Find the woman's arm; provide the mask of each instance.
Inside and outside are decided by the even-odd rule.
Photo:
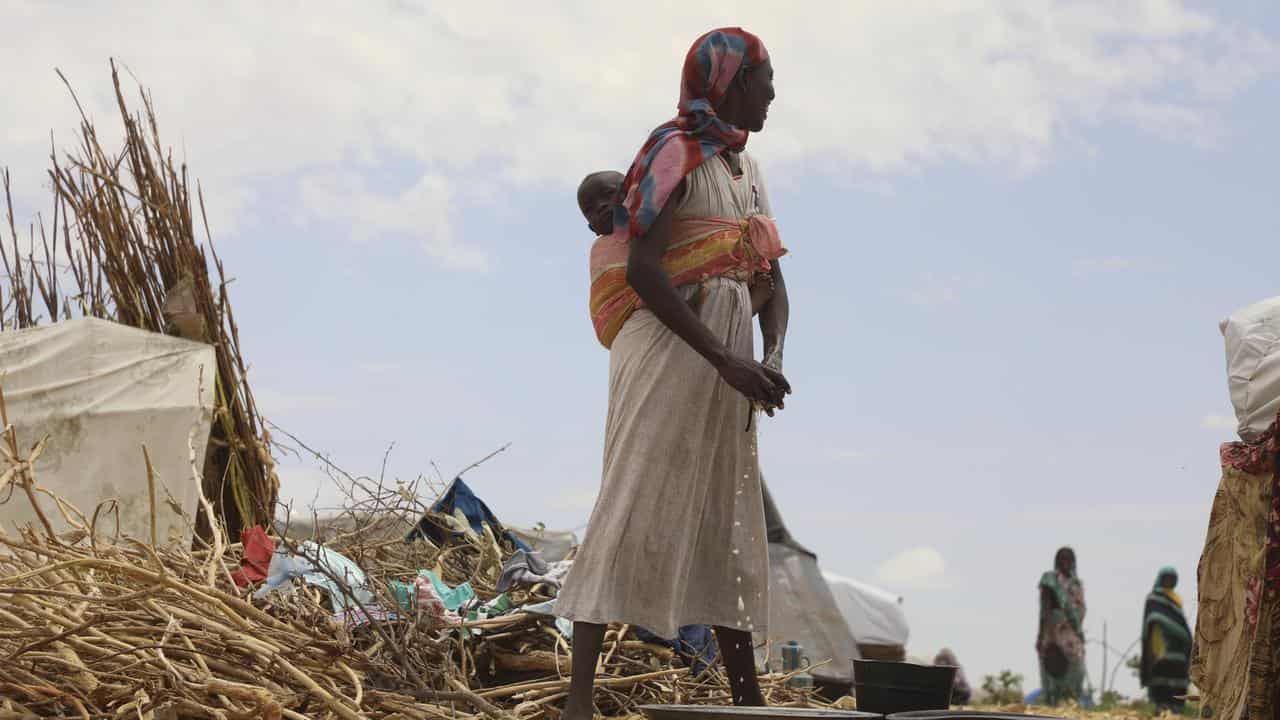
[[[789,300],[780,263],[777,259],[772,262],[773,295],[761,311],[759,318],[759,323],[762,335],[765,365],[780,372],[782,368],[783,351],[789,318]]]
[[[1048,589],[1044,587],[1040,587],[1040,602],[1039,625],[1037,633],[1036,648],[1037,652],[1042,652],[1045,639],[1046,631],[1049,621],[1049,616],[1056,607],[1056,602]]]
[[[791,389],[782,374],[764,367],[750,358],[743,358],[730,351],[722,341],[715,336],[680,297],[662,265],[661,261],[671,237],[675,208],[684,191],[683,182],[675,191],[646,233],[630,241],[626,280],[653,314],[715,368],[725,381],[749,399],[763,404],[781,406],[783,397]]]
[[[783,350],[789,317],[789,301],[783,276],[779,261],[774,259],[771,266],[772,295],[760,310],[759,321],[763,343],[765,366],[782,372]],[[772,219],[773,212],[769,195],[763,172],[752,157],[750,160],[756,180],[753,189],[756,193],[757,211]]]

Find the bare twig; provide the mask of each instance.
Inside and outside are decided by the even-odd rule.
[[[474,462],[455,473],[452,477],[459,478],[467,472],[478,467],[498,455],[510,448],[512,443],[508,442],[479,460]]]

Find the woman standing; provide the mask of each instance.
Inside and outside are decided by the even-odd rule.
[[[610,380],[602,484],[585,540],[557,603],[557,614],[575,621],[571,688],[563,716],[569,720],[591,718],[594,674],[606,624],[621,621],[673,637],[681,625],[713,625],[737,705],[764,705],[756,677],[752,632],[764,632],[768,609],[767,541],[755,440],[755,409],[779,410],[790,387],[779,371],[789,308],[778,258],[783,254],[758,166],[743,150],[750,132],[761,131],[774,94],[770,59],[760,39],[738,28],[724,28],[699,37],[685,58],[678,117],[656,129],[641,149],[622,185],[611,241],[592,248],[591,313],[599,340],[610,349]],[[759,281],[773,284],[773,295],[759,315],[768,366],[754,360],[750,288]]]
[[[1052,706],[1065,701],[1082,699],[1085,674],[1085,642],[1083,623],[1086,610],[1082,583],[1078,577],[1074,550],[1064,546],[1055,555],[1054,570],[1043,574],[1040,581],[1040,622],[1036,647],[1039,658],[1042,687],[1042,701]]]
[[[1189,669],[1192,635],[1184,614],[1181,599],[1175,590],[1178,579],[1177,571],[1170,566],[1160,570],[1152,591],[1147,597],[1143,613],[1142,648],[1140,670],[1140,684],[1148,689],[1149,699],[1159,708],[1181,711],[1185,701],[1177,696],[1185,696],[1189,683]]]

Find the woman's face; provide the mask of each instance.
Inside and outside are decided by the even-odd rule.
[[[578,195],[578,202],[581,211],[588,222],[588,226],[596,235],[607,235],[613,232],[613,207],[618,200],[617,196],[623,179],[620,173],[599,173],[588,180],[580,189]]]
[[[776,96],[773,83],[774,72],[771,60],[767,60],[760,65],[748,68],[742,75],[742,96],[743,128],[753,132],[760,132],[764,127],[770,105]]]
[[[1056,558],[1057,569],[1068,575],[1074,575],[1076,568],[1076,559],[1074,553],[1068,550],[1065,550],[1060,552]]]

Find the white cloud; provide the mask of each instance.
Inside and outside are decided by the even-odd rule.
[[[837,175],[894,173],[945,160],[992,163],[1020,172],[1037,167],[1062,140],[1079,147],[1090,127],[1114,121],[1171,138],[1200,141],[1221,135],[1220,105],[1277,66],[1276,44],[1255,32],[1231,26],[1175,0],[1151,0],[1143,3],[970,0],[959,2],[835,3],[816,15],[762,0],[736,4],[732,12],[668,1],[652,5],[580,5],[560,14],[538,4],[406,3],[385,1],[358,4],[164,3],[88,6],[24,2],[5,10],[9,34],[0,82],[19,103],[3,119],[0,162],[12,166],[22,208],[46,207],[41,191],[50,129],[65,148],[78,119],[53,67],[64,69],[104,136],[118,132],[106,71],[107,57],[117,57],[153,91],[163,136],[188,155],[193,173],[204,181],[216,234],[231,234],[244,216],[293,215],[279,203],[292,203],[304,218],[340,222],[357,236],[411,239],[447,267],[484,269],[486,241],[465,241],[457,201],[496,205],[508,194],[547,184],[567,191],[586,170],[625,166],[648,130],[671,115],[680,62],[691,38],[714,24],[738,23],[761,33],[776,60],[778,95],[769,130],[752,144],[780,185],[801,171]],[[626,43],[601,28],[627,27]]]
[[[1201,418],[1200,425],[1202,428],[1212,430],[1223,430],[1236,431],[1238,424],[1236,417],[1220,414],[1207,414]]]
[[[1222,138],[1222,130],[1216,117],[1197,107],[1166,103],[1153,103],[1136,100],[1125,104],[1120,110],[1121,114],[1130,118],[1133,123],[1141,129],[1153,135],[1172,141],[1186,140],[1195,145],[1203,147],[1211,147],[1218,144]]]
[[[891,588],[910,590],[914,589],[921,590],[937,589],[943,586],[945,573],[945,562],[941,553],[933,547],[919,547],[900,552],[879,565],[876,570],[876,581]]]
[[[484,270],[488,268],[488,260],[484,253],[459,243],[454,235],[450,218],[453,193],[449,180],[438,175],[424,174],[410,187],[398,193],[388,195],[369,190],[365,179],[356,175],[334,174],[308,176],[301,181],[300,190],[302,205],[308,217],[345,221],[351,225],[353,237],[365,242],[379,235],[390,234],[421,238],[422,248],[449,268],[464,270]]]

